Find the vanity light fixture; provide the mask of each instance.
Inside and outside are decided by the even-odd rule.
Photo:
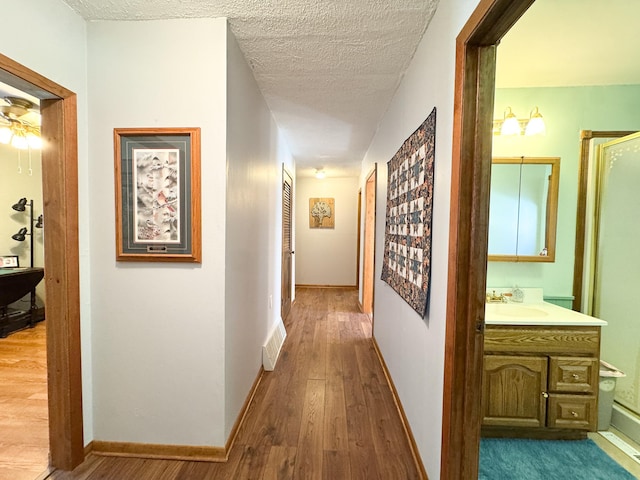
[[[522,131],[520,124],[516,116],[512,111],[511,107],[507,107],[507,111],[505,111],[504,118],[500,130],[500,135],[520,135]]]
[[[544,136],[546,132],[546,127],[542,116],[539,112],[537,105],[534,110],[531,112],[530,117],[525,129],[525,135],[535,135],[539,134]]]
[[[318,179],[324,179],[326,176],[326,174],[324,170],[322,169],[316,169],[315,176]]]
[[[532,110],[528,119],[518,119],[516,115],[512,110],[510,106],[506,108],[503,119],[495,119],[493,122],[493,131],[494,135],[524,135],[528,136],[537,135],[545,135],[546,131],[546,127],[542,116],[539,111],[537,106]]]

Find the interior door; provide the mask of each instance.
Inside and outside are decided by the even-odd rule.
[[[292,179],[289,173],[283,167],[282,200],[282,266],[281,297],[281,316],[283,320],[288,316],[291,307],[292,289],[292,256],[294,252],[292,250],[292,202],[293,190]]]
[[[640,321],[637,313],[640,309],[640,251],[637,246],[640,235],[640,224],[638,217],[640,206],[640,132],[605,143],[599,147],[598,170],[599,187],[596,202],[596,225],[595,270],[593,296],[593,309],[594,315],[607,321],[608,325],[602,329],[601,358],[626,373],[626,377],[618,378],[615,400],[635,412],[640,414]]]
[[[376,167],[367,177],[365,188],[365,215],[364,238],[363,261],[363,298],[362,305],[364,313],[371,315],[373,314],[375,254],[375,218],[376,210]]]

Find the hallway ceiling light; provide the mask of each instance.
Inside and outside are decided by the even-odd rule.
[[[322,169],[316,169],[315,176],[318,179],[324,179],[326,176],[326,174],[324,170]]]
[[[528,136],[537,135],[546,135],[546,127],[542,116],[537,106],[532,110],[528,119],[518,119],[509,106],[505,111],[503,119],[494,119],[493,124],[493,131],[494,135],[524,135]]]

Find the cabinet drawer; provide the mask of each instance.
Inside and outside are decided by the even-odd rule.
[[[563,393],[595,393],[598,387],[599,371],[599,363],[597,358],[589,357],[584,358],[570,357],[551,356],[549,364],[549,391]]]
[[[591,395],[573,395],[551,394],[549,396],[547,426],[553,428],[562,428],[575,429],[594,430],[596,425],[597,418],[596,397]]]

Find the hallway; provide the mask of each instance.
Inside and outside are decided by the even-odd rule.
[[[359,313],[357,302],[357,290],[338,288],[297,288],[295,303],[286,322],[287,338],[274,372],[265,372],[227,463],[211,463],[104,457],[91,454],[74,473],[54,472],[49,478],[53,480],[146,480],[273,479],[382,480],[420,479],[391,392],[371,341],[371,323],[366,315]]]

